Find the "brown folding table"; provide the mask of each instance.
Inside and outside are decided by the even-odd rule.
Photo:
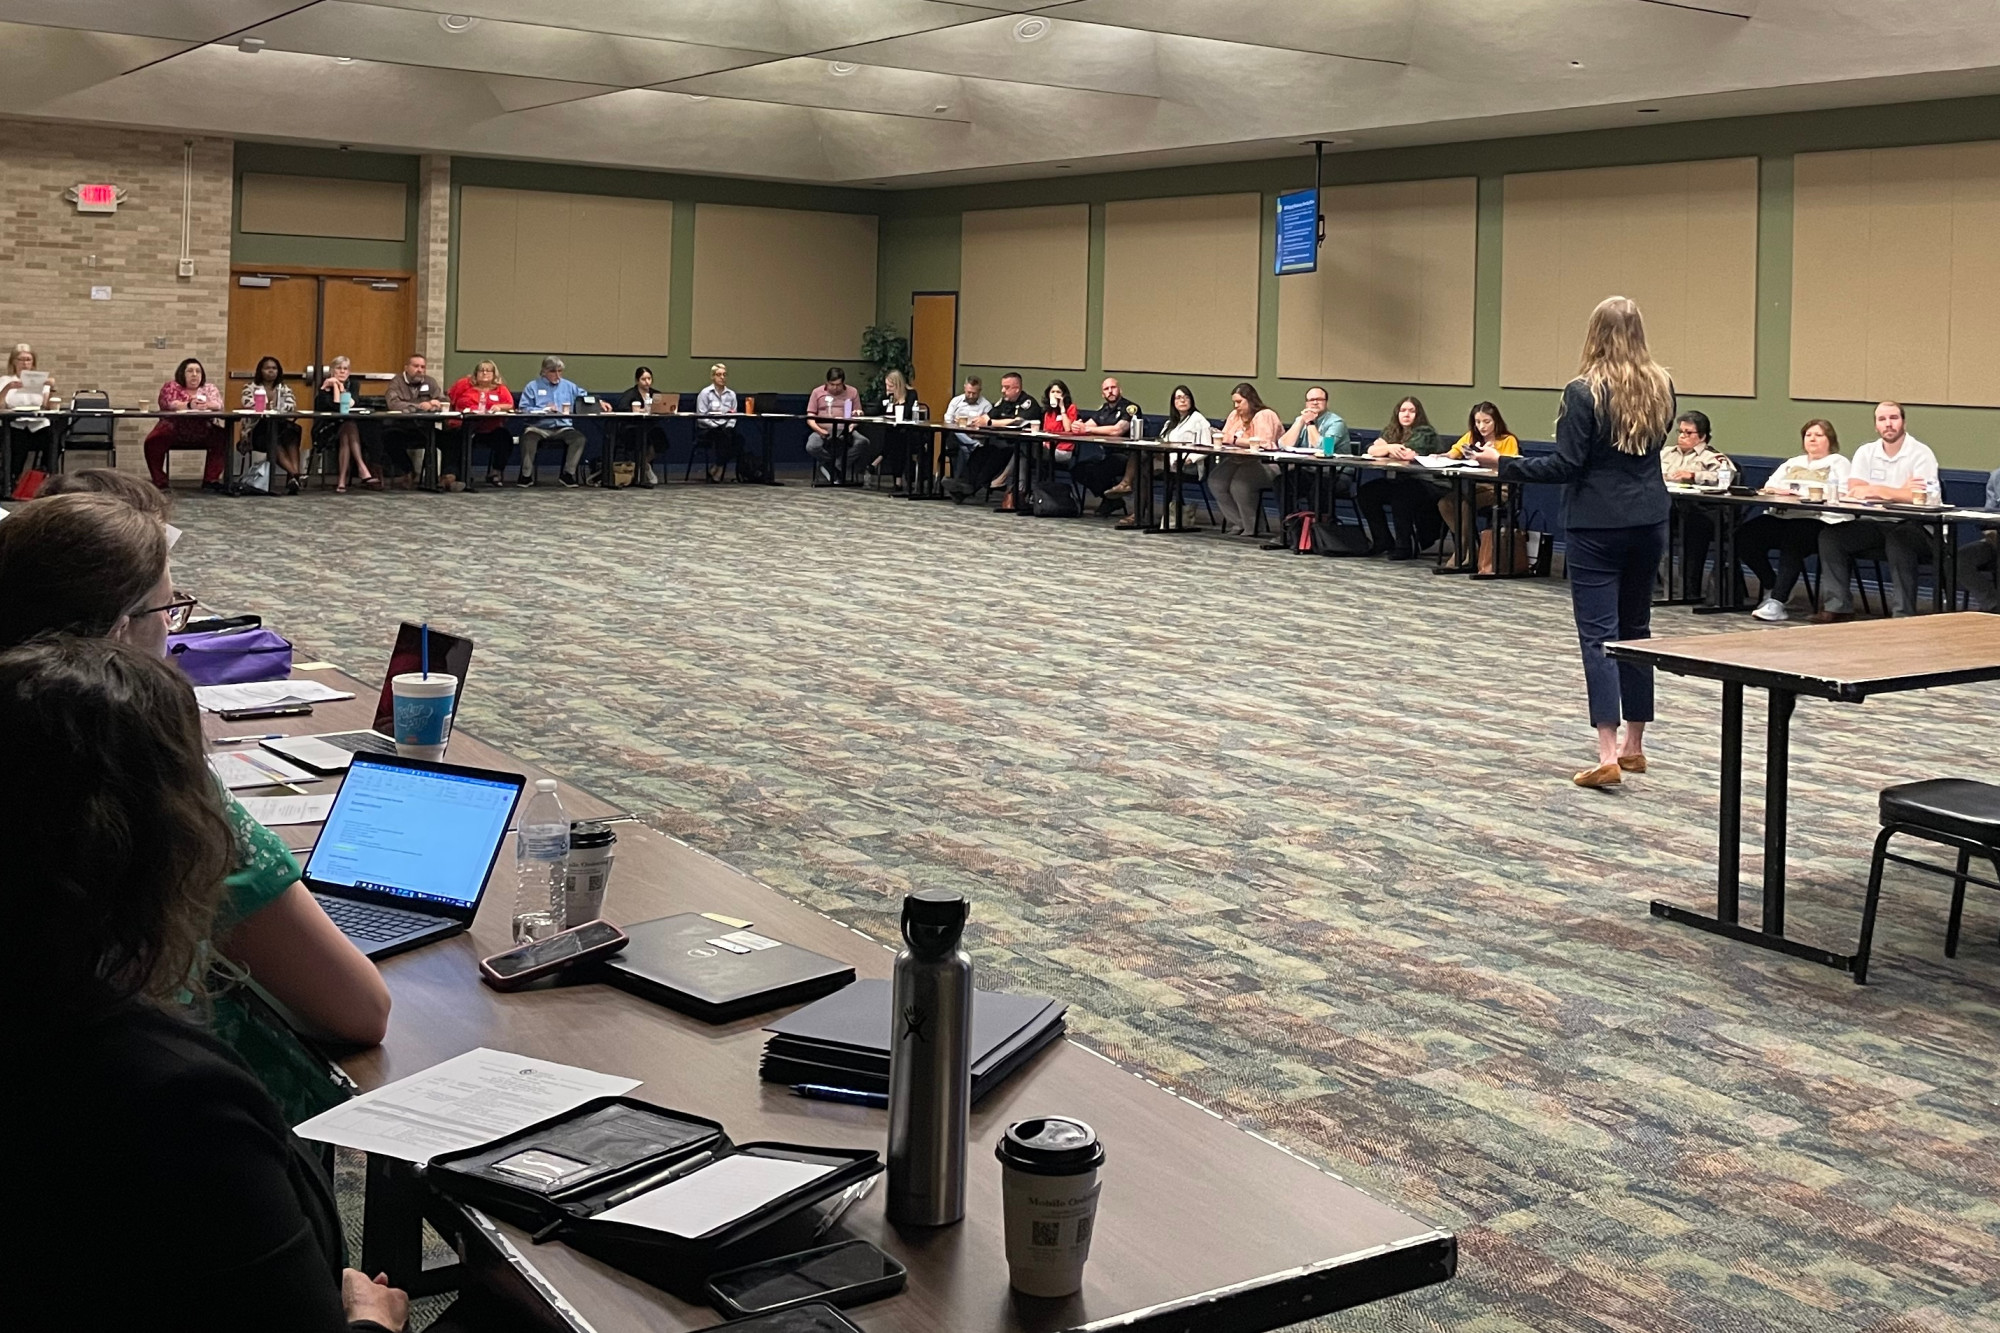
[[[1256,1333],[1448,1279],[1456,1267],[1456,1239],[1072,1041],[1057,1041],[979,1104],[972,1114],[967,1216],[940,1230],[894,1228],[884,1218],[879,1186],[842,1219],[839,1232],[872,1241],[909,1267],[908,1290],[855,1313],[875,1333],[1128,1329],[1170,1333]],[[736,1139],[881,1148],[886,1114],[871,1108],[804,1100],[756,1075],[768,1015],[712,1026],[601,984],[497,994],[477,982],[476,960],[510,946],[513,861],[504,855],[470,932],[382,962],[395,1004],[386,1042],[343,1063],[363,1088],[376,1087],[482,1045],[646,1080],[633,1095],[721,1121]],[[1039,1114],[1072,1114],[1096,1126],[1108,1149],[1103,1196],[1083,1293],[1047,1301],[1012,1296],[1006,1277],[995,1142],[1007,1123]],[[621,824],[605,916],[622,924],[693,910],[751,920],[759,931],[852,963],[862,977],[887,977],[894,956],[885,946],[644,825]],[[703,1329],[722,1319],[557,1242],[536,1247],[521,1230],[498,1224],[481,1232],[535,1274],[514,1286],[553,1289],[600,1333]],[[408,1196],[411,1171],[371,1161],[364,1266],[420,1288],[418,1206]],[[376,691],[336,671],[301,672],[359,697],[318,705],[312,717],[254,724],[295,734],[371,725]],[[540,771],[460,730],[450,744],[452,762],[542,775]],[[572,817],[612,814],[605,801],[565,784],[561,795]],[[297,845],[311,841],[315,828],[281,829]],[[243,731],[204,715],[211,736]]]
[[[1723,687],[1716,910],[1713,916],[1656,899],[1650,914],[1847,972],[1854,971],[1854,959],[1786,936],[1785,913],[1790,721],[1799,696],[1858,703],[1873,695],[2000,679],[2000,617],[1977,613],[1950,614],[1618,642],[1605,645],[1608,655],[1677,674],[1720,681]],[[1762,918],[1758,927],[1745,926],[1739,919],[1743,712],[1745,687],[1768,690]]]

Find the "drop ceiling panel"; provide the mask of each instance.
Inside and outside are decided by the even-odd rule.
[[[2000,91],[2000,0],[1703,0],[1688,5],[1621,0],[884,0],[248,0],[0,0],[0,48],[9,52],[0,110],[13,114],[428,152],[470,152],[773,178],[911,185],[1042,176],[1057,168],[1119,170],[1301,153],[1308,138],[1355,150],[1625,125],[1650,106],[1662,122]],[[215,42],[246,28],[267,46],[254,55]],[[450,13],[474,21],[457,33],[439,24]]]

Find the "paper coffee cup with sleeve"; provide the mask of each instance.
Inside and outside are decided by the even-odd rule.
[[[1093,1233],[1100,1190],[1099,1172],[1106,1154],[1092,1127],[1078,1119],[1051,1116],[1020,1121],[1007,1127],[995,1149],[1002,1166],[1004,1241],[1012,1288],[1028,1296],[1065,1297],[1079,1291]]]

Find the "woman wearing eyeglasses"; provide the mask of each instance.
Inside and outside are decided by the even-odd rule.
[[[173,588],[165,524],[111,494],[71,494],[38,500],[14,510],[0,526],[0,650],[49,632],[121,640],[165,657],[169,632],[184,624],[196,599]],[[310,1035],[361,1045],[378,1044],[386,1032],[390,997],[377,969],[333,924],[300,881],[301,868],[281,841],[230,799],[224,805],[237,834],[238,860],[215,936],[218,951],[277,998]]]

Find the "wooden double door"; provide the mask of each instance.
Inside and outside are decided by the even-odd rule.
[[[415,278],[407,273],[328,269],[238,267],[232,270],[227,357],[227,379],[240,383],[249,379],[261,357],[276,356],[294,387],[316,388],[334,356],[347,355],[355,375],[383,377],[399,372],[416,346]],[[300,393],[301,407],[309,405],[309,393]]]

